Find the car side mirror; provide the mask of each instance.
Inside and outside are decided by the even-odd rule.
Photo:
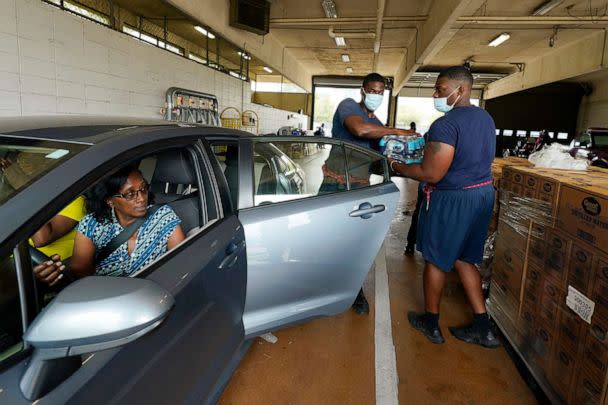
[[[82,363],[78,355],[122,346],[144,335],[158,326],[168,314],[174,303],[174,299],[169,292],[152,281],[134,278],[92,276],[78,280],[67,287],[37,316],[24,335],[24,341],[35,349],[20,383],[21,392],[29,400],[35,400],[49,392],[78,369]]]

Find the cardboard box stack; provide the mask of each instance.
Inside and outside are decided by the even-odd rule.
[[[490,312],[554,402],[574,404],[608,404],[607,389],[608,373],[608,172],[597,170],[580,172],[510,166],[503,169],[500,192],[501,206],[489,303]]]
[[[493,162],[491,168],[494,181],[493,183],[496,190],[499,190],[502,179],[502,174],[505,167],[510,166],[520,166],[529,167],[533,165],[525,158],[513,157],[507,157],[505,158],[496,158]],[[499,200],[498,193],[495,202],[493,217],[489,229],[488,234],[491,234],[496,231],[498,223],[499,211]]]

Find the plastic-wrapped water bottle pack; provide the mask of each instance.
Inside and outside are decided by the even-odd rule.
[[[423,137],[415,136],[400,136],[391,135],[383,137],[380,143],[381,148],[384,155],[393,159],[395,159],[407,164],[421,163],[423,158],[423,151],[425,142]]]

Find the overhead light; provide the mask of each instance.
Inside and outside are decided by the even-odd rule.
[[[215,39],[215,35],[208,31],[204,28],[199,26],[195,26],[194,29],[204,35],[211,39]]]
[[[244,75],[240,74],[237,72],[233,71],[229,71],[229,74],[234,77],[242,80],[246,80],[246,77]]]
[[[195,54],[191,53],[189,53],[188,57],[189,59],[202,64],[206,64],[207,62],[205,59]]]
[[[273,73],[273,70],[270,68],[266,66],[265,67],[264,65],[263,70],[269,73]]]
[[[546,2],[539,7],[534,11],[532,15],[535,16],[541,16],[545,15],[562,3],[563,3],[564,0],[551,0]]]
[[[346,70],[347,73],[353,73],[353,68],[351,67],[347,67]]]
[[[488,43],[488,46],[495,47],[499,46],[510,38],[510,34],[508,33],[503,33],[501,34]]]
[[[248,60],[251,60],[251,56],[244,52],[240,51],[238,51],[237,54],[241,56],[241,58]]]
[[[346,46],[346,43],[344,37],[338,36],[336,36],[335,39],[336,45],[339,46]]]
[[[350,62],[350,58],[348,54],[342,54],[341,57],[342,61],[345,62]]]
[[[337,18],[337,12],[335,2],[332,0],[323,0],[321,3],[324,10],[327,18]]]

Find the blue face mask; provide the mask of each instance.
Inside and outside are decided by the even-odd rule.
[[[454,94],[458,89],[457,87],[456,89],[446,97],[439,98],[435,98],[433,99],[434,103],[434,106],[437,111],[444,113],[446,113],[452,110],[454,106],[458,101],[460,95],[458,96],[452,105],[448,105],[448,98]]]
[[[383,99],[383,94],[379,94],[367,93],[364,92],[365,96],[364,101],[364,103],[367,109],[371,111],[375,111],[382,103]]]

